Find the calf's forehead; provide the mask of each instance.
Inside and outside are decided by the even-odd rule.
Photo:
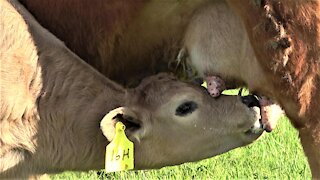
[[[170,75],[165,74],[161,74],[159,75],[153,76],[145,79],[141,83],[134,91],[138,101],[140,102],[161,104],[162,102],[166,102],[170,101],[173,97],[180,96],[186,98],[189,96],[201,96],[202,92],[204,95],[207,91],[201,90],[201,87],[194,84],[183,82],[178,80],[174,77]]]

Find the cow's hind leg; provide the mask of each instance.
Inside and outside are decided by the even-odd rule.
[[[300,129],[299,128],[299,133],[301,140],[302,145],[306,156],[307,156],[310,168],[311,168],[312,176],[313,179],[320,179],[320,123],[317,124],[307,128],[307,127]]]

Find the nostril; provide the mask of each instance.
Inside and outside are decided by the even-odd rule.
[[[257,97],[253,95],[247,95],[249,96],[245,96],[241,97],[242,102],[246,105],[251,108],[252,107],[257,106],[255,107],[260,107],[260,105],[259,101]]]

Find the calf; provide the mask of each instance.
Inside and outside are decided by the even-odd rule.
[[[158,168],[202,159],[213,156],[252,142],[263,133],[259,121],[259,108],[251,106],[258,101],[251,97],[223,96],[218,99],[211,98],[204,89],[199,86],[178,81],[172,76],[167,74],[160,74],[146,79],[137,87],[133,89],[126,89],[104,77],[74,54],[60,41],[37,23],[31,15],[15,0],[0,1],[0,57],[1,61],[0,72],[1,101],[0,112],[0,178],[22,178],[45,173],[55,173],[67,170],[81,170],[100,169],[104,167],[105,146],[110,142],[102,134],[99,125],[106,113],[118,107],[124,107],[123,122],[127,127],[126,134],[135,144],[135,169]],[[103,127],[111,132],[114,128],[114,123],[109,123]]]

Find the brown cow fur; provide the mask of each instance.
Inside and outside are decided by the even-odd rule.
[[[155,0],[149,1],[141,0],[137,1],[119,0],[58,0],[20,0],[44,27],[48,29],[60,39],[64,41],[69,48],[94,67],[111,79],[128,86],[137,85],[137,81],[151,74],[164,71],[168,71],[168,60],[174,60],[181,46],[185,28],[193,13],[198,9],[211,0],[174,1],[161,1]]]
[[[263,0],[259,1],[247,0],[227,0],[232,9],[240,16],[244,23],[251,42],[256,55],[267,76],[273,83],[274,88],[269,90],[272,92],[272,97],[278,100],[285,110],[288,116],[292,122],[299,131],[303,147],[307,156],[312,170],[313,178],[320,178],[320,113],[319,109],[320,97],[320,1],[304,0]]]

